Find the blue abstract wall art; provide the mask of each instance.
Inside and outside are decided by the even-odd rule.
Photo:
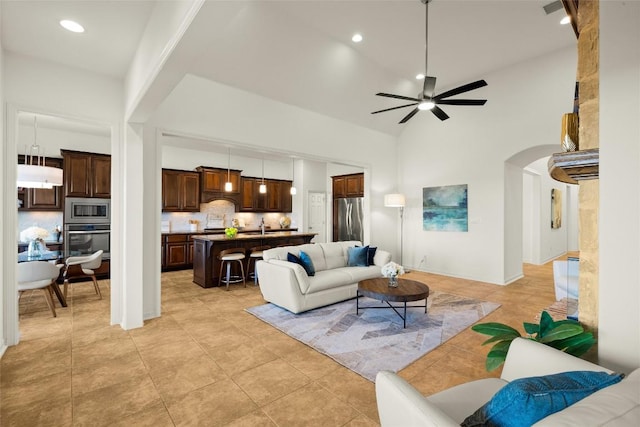
[[[429,187],[423,188],[423,230],[428,231],[468,232],[468,208],[467,185],[463,185],[456,185],[436,187]]]

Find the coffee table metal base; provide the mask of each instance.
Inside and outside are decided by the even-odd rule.
[[[359,303],[360,297],[364,296],[358,292],[356,299],[356,314],[359,315],[359,310],[370,309],[386,309],[390,308],[394,310],[397,315],[403,320],[403,328],[406,328],[407,310],[407,302],[405,301],[402,306],[393,306],[389,301],[381,300],[388,305],[384,306],[360,306]],[[425,315],[427,312],[427,301],[425,298],[425,305],[412,305],[408,307],[413,308],[425,308]],[[403,309],[402,315],[397,309]]]

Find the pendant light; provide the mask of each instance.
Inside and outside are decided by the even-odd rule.
[[[259,193],[264,194],[267,192],[267,188],[265,183],[264,180],[264,156],[262,159],[262,181],[259,187]]]
[[[297,190],[295,186],[294,187],[295,175],[295,159],[292,158],[292,184],[290,189],[290,193],[291,195],[295,195],[297,194]]]
[[[233,186],[230,180],[230,146],[228,149],[228,164],[227,177],[227,181],[224,188],[225,190],[225,192],[230,192],[233,190]]]
[[[25,151],[25,163],[17,165],[17,187],[32,188],[46,188],[50,189],[54,186],[62,186],[63,182],[63,169],[45,166],[45,159],[41,152],[40,146],[37,143],[37,117],[34,115],[34,144]]]

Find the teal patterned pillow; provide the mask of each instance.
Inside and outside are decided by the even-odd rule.
[[[496,393],[490,401],[464,420],[461,426],[474,427],[484,426],[491,427],[527,427],[556,412],[560,411],[599,390],[619,382],[623,378],[624,374],[608,374],[604,372],[580,371],[573,371],[551,375],[518,379],[509,383]]]

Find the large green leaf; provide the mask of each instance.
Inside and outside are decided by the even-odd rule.
[[[525,322],[524,321],[523,325],[526,332],[530,335],[538,334],[540,329],[538,324]]]
[[[507,334],[505,335],[500,335],[492,337],[491,337],[481,344],[484,345],[495,342],[502,341],[511,341],[518,337],[511,334]]]
[[[578,357],[587,352],[596,342],[596,340],[591,332],[583,332],[583,333],[573,337],[561,341],[564,345],[564,351],[574,356]]]
[[[545,336],[540,338],[539,341],[543,343],[547,343],[571,337],[577,335],[581,334],[584,330],[582,326],[578,324],[562,324],[555,327],[548,331]]]
[[[539,340],[545,337],[549,331],[550,331],[555,327],[554,322],[552,318],[546,311],[542,311],[541,316],[539,332],[537,339]]]
[[[494,336],[509,335],[514,337],[521,337],[520,333],[515,329],[507,325],[495,322],[488,322],[490,323],[485,323],[473,325],[471,328],[474,331],[485,335]]]

